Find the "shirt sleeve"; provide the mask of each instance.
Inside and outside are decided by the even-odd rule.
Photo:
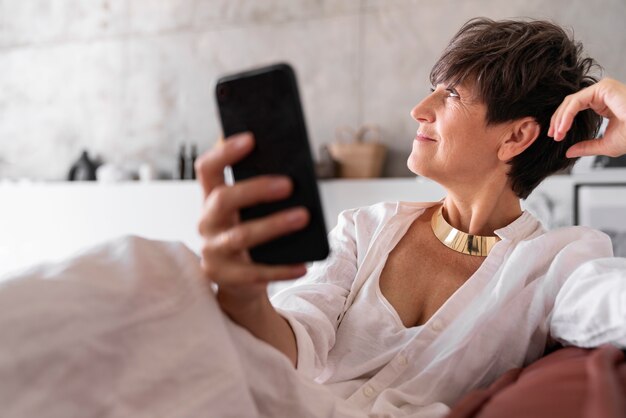
[[[335,337],[339,316],[342,312],[357,271],[357,236],[355,224],[355,210],[343,211],[339,216],[338,225],[328,234],[332,254],[325,260],[313,264],[305,277],[293,286],[278,293],[272,299],[272,303],[279,313],[288,320],[295,335],[298,349],[297,369],[310,378],[315,378],[323,369],[326,363],[328,354],[335,343]]]
[[[613,257],[609,237],[598,233],[599,239],[588,241],[584,249],[579,246],[578,253],[569,254],[570,259],[579,259],[578,266],[564,282],[557,295],[550,322],[550,333],[555,340],[565,345],[572,345],[585,348],[596,347],[606,343],[610,343],[626,348],[626,259]],[[605,238],[603,243],[599,238]]]

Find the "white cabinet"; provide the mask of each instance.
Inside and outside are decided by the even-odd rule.
[[[202,197],[200,186],[194,182],[170,182],[145,183],[133,182],[113,184],[83,183],[36,183],[28,184],[0,183],[0,274],[9,270],[42,261],[62,258],[87,246],[124,234],[133,234],[155,239],[182,241],[195,251],[200,250],[201,242],[197,234],[197,223],[201,213]],[[319,182],[328,229],[333,226],[340,211],[348,208],[366,205],[385,200],[436,201],[444,197],[444,189],[428,179],[401,178],[365,180],[331,180]],[[543,183],[525,205],[550,227],[572,224],[573,185],[578,182],[595,182],[618,181],[626,176],[594,173],[586,176],[555,176]]]
[[[125,234],[133,234],[155,239],[182,241],[195,251],[199,251],[201,243],[197,233],[197,224],[202,210],[202,194],[200,186],[194,182],[168,182],[147,183],[133,182],[109,184],[69,182],[49,183],[0,183],[0,273],[38,262],[63,258],[85,247]],[[334,180],[321,182],[320,187],[326,220],[329,228],[333,227],[340,211],[348,208],[370,204],[383,200],[437,200],[443,196],[443,189],[431,182],[409,178],[399,179],[356,180]]]

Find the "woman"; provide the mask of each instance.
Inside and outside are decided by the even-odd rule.
[[[415,173],[432,177],[449,191],[442,203],[385,203],[344,212],[330,236],[334,251],[330,259],[312,266],[303,282],[268,300],[266,282],[304,276],[305,266],[262,266],[251,263],[246,248],[305,226],[308,214],[299,208],[248,223],[236,222],[239,207],[288,196],[291,185],[287,179],[264,177],[224,187],[222,169],[240,159],[254,147],[252,137],[242,134],[203,156],[196,168],[207,198],[199,229],[204,239],[202,262],[183,245],[128,238],[95,248],[62,263],[38,266],[2,283],[0,294],[0,403],[3,417],[131,416],[290,417],[441,417],[469,390],[489,384],[508,369],[536,360],[553,341],[586,347],[611,342],[626,346],[626,324],[620,303],[626,298],[626,260],[612,258],[609,238],[591,229],[573,228],[547,232],[518,203],[546,176],[571,164],[564,152],[580,155],[591,149],[608,152],[626,152],[626,88],[609,80],[594,84],[587,74],[592,61],[580,58],[580,48],[557,27],[545,22],[497,22],[481,19],[466,23],[447,48],[432,71],[433,91],[410,112],[419,124],[408,164]],[[603,141],[578,142],[593,136],[600,120],[588,107],[612,118]],[[217,294],[208,284],[218,284]]]
[[[447,194],[442,203],[386,203],[344,212],[331,236],[333,256],[313,266],[302,283],[281,293],[270,303],[265,288],[268,281],[297,278],[305,274],[305,266],[260,266],[249,261],[247,248],[305,226],[307,214],[301,207],[249,223],[236,222],[238,209],[262,201],[287,197],[291,187],[288,179],[264,177],[224,188],[221,175],[223,168],[245,156],[253,147],[253,137],[244,133],[205,155],[196,167],[207,198],[200,229],[204,242],[202,264],[206,277],[218,285],[217,298],[221,308],[235,323],[283,353],[301,374],[323,384],[359,411],[392,415],[441,416],[468,390],[488,384],[505,371],[535,361],[554,341],[588,347],[607,342],[625,343],[626,324],[610,292],[624,291],[624,284],[591,276],[580,278],[575,271],[588,260],[613,256],[609,239],[602,233],[579,227],[546,232],[532,215],[521,210],[520,203],[545,177],[574,163],[566,157],[567,148],[596,135],[601,118],[591,110],[580,110],[566,135],[559,127],[555,142],[548,138],[551,117],[565,97],[594,84],[591,59],[581,57],[581,47],[556,26],[547,22],[494,21],[478,18],[461,27],[431,71],[432,93],[413,108],[410,115],[419,123],[407,166],[415,173],[433,179],[445,187]]]

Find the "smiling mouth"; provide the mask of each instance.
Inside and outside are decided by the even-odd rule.
[[[419,141],[428,142],[436,142],[436,140],[430,137],[419,132],[417,132],[415,139],[415,140]]]

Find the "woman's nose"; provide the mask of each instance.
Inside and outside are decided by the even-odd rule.
[[[433,105],[432,101],[434,94],[431,94],[427,96],[412,109],[410,113],[413,119],[421,123],[425,122],[430,123],[434,122],[435,118],[435,114]]]

